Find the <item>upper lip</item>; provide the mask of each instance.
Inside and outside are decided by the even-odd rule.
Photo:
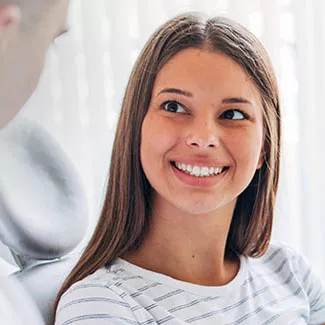
[[[172,162],[176,162],[183,163],[187,165],[202,167],[206,166],[207,167],[213,167],[218,168],[227,167],[228,165],[217,160],[218,159],[213,159],[195,158],[176,158],[171,160]]]

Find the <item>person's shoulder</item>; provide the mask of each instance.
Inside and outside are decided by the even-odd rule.
[[[296,289],[295,294],[305,298],[308,302],[310,314],[309,321],[310,324],[319,324],[325,322],[325,287],[323,281],[318,274],[315,273],[306,257],[296,249],[284,243],[279,243],[270,245],[269,251],[266,255],[270,256],[276,252],[284,259],[286,258],[290,267],[293,277],[299,285]],[[291,277],[287,278],[291,280]]]
[[[285,261],[293,263],[297,263],[301,257],[301,255],[298,250],[288,244],[284,242],[273,242],[271,243],[270,243],[268,248],[262,258],[263,261],[275,262],[275,263],[279,262],[283,262]]]
[[[89,298],[97,296],[109,296],[117,298],[123,293],[119,289],[119,284],[123,275],[120,269],[114,264],[109,267],[102,267],[92,274],[89,275],[83,279],[73,284],[62,296],[62,300],[71,301],[69,300],[88,297]]]
[[[252,258],[249,259],[251,267],[260,272],[271,272],[280,276],[286,276],[289,272],[294,274],[300,276],[299,264],[301,260],[301,254],[297,250],[286,243],[282,242],[273,242],[269,244],[268,248],[264,254],[260,257]]]
[[[301,283],[303,283],[305,278],[311,271],[311,267],[309,262],[303,254],[297,249],[287,243],[283,242],[272,242],[265,253],[262,257],[257,259],[257,263],[262,265],[273,271],[278,274],[285,276],[290,273]]]
[[[56,324],[74,324],[74,322],[83,321],[83,324],[91,324],[96,319],[104,319],[109,322],[110,321],[116,324],[123,320],[127,320],[131,324],[135,322],[133,313],[126,299],[124,299],[124,292],[120,289],[118,284],[121,279],[119,275],[110,268],[103,267],[82,280],[75,283],[63,294],[59,302],[56,314]]]
[[[299,297],[300,301],[303,305],[308,306],[309,314],[308,323],[313,324],[325,323],[325,288],[320,277],[314,273],[308,261],[304,255],[295,248],[283,242],[273,242],[262,257],[250,259],[251,263],[251,271],[255,271],[253,279],[261,278],[265,280],[269,283],[274,283],[277,285],[273,288],[279,289],[284,288],[292,292],[292,296]],[[256,276],[257,273],[260,277]]]

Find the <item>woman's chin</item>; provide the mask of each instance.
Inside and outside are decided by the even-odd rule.
[[[186,213],[190,215],[208,215],[216,211],[218,208],[214,201],[214,204],[210,204],[204,200],[205,201],[189,202],[178,202],[177,204],[177,208],[184,213]]]

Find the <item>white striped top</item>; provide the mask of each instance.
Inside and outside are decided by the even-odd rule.
[[[272,244],[262,258],[252,258],[240,257],[240,269],[234,280],[223,286],[203,286],[180,281],[164,275],[141,268],[124,260],[118,259],[110,268],[103,268],[79,282],[75,283],[61,298],[57,312],[56,325],[84,325],[97,324],[104,325],[113,324],[117,325],[136,324],[146,325],[151,324],[177,325],[186,324],[226,324],[259,325],[318,324],[325,323],[325,290],[321,280],[313,274],[304,257],[296,253],[293,249],[283,245],[276,245]]]

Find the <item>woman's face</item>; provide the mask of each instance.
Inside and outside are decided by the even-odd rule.
[[[142,125],[141,160],[144,172],[154,191],[153,197],[156,206],[163,207],[167,205],[185,213],[196,214],[205,214],[234,205],[238,196],[249,184],[256,170],[262,166],[263,123],[260,99],[258,90],[245,71],[236,63],[225,55],[200,49],[186,49],[174,56],[159,72],[154,84],[151,101]]]

